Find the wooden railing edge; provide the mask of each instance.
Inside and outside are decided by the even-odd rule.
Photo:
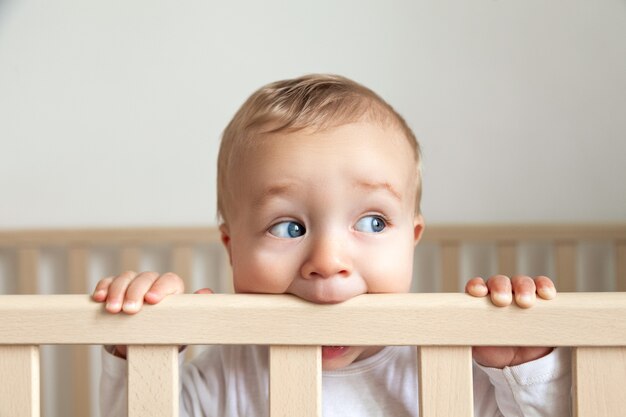
[[[412,294],[365,294],[340,304],[320,305],[307,302],[289,295],[228,294],[170,296],[157,306],[144,306],[142,313],[130,316],[125,314],[112,315],[104,311],[103,305],[91,301],[88,295],[0,295],[0,344],[269,344],[326,345],[466,345],[626,346],[626,293],[560,293],[554,301],[538,300],[534,307],[525,310],[515,306],[500,308],[491,305],[488,299],[478,299],[465,294],[449,293]]]

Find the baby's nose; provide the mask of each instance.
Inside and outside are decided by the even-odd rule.
[[[337,239],[323,238],[314,242],[307,258],[303,264],[301,270],[301,274],[305,279],[322,278],[329,278],[335,276],[347,277],[351,275],[353,267],[350,257],[344,244]]]

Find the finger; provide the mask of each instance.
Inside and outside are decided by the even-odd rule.
[[[465,292],[473,296],[478,297],[485,297],[488,293],[488,288],[484,281],[482,277],[475,277],[467,282],[465,289]]]
[[[127,288],[122,308],[125,313],[132,314],[137,313],[143,305],[144,297],[159,275],[157,272],[142,272],[134,278]]]
[[[93,300],[99,302],[103,302],[107,297],[109,287],[114,278],[113,276],[109,276],[100,280],[97,284],[92,295]]]
[[[517,305],[523,308],[528,308],[533,306],[536,300],[536,290],[535,281],[531,277],[522,275],[517,275],[512,278],[511,282],[513,291]]]
[[[105,309],[111,313],[117,313],[121,311],[123,302],[128,286],[137,274],[133,271],[127,271],[114,278],[109,287],[106,302]]]
[[[557,291],[553,282],[551,279],[545,276],[536,276],[535,279],[536,291],[540,298],[548,300],[556,298]]]
[[[173,273],[169,272],[159,276],[147,293],[145,295],[144,299],[147,303],[152,304],[160,302],[166,295],[179,294],[184,292],[184,284],[181,278]]]
[[[512,300],[512,290],[511,283],[510,279],[506,276],[502,275],[496,275],[489,278],[487,282],[487,286],[491,295],[491,300],[494,305],[501,307],[507,306],[511,304]]]
[[[214,294],[213,290],[212,290],[208,288],[204,288],[197,290],[193,293],[196,294]]]

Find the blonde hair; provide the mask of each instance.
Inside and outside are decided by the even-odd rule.
[[[296,131],[307,128],[321,130],[361,120],[365,120],[398,128],[404,135],[414,151],[417,173],[416,214],[420,213],[421,187],[421,157],[419,144],[414,134],[405,121],[388,103],[371,90],[345,77],[328,74],[309,74],[301,77],[273,82],[262,87],[252,94],[239,109],[223,132],[218,158],[217,189],[218,216],[221,221],[226,221],[227,205],[227,197],[230,193],[228,183],[234,160],[238,155],[238,151],[255,145],[255,139],[264,134]]]

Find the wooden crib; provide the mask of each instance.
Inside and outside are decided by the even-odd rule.
[[[497,270],[510,275],[520,268],[519,247],[526,242],[548,242],[553,261],[551,273],[560,291],[576,291],[580,281],[580,249],[585,242],[603,241],[609,249],[612,279],[606,289],[619,292],[590,293],[561,293],[556,301],[542,302],[528,311],[517,308],[496,309],[487,302],[459,294],[365,295],[335,306],[316,306],[288,296],[216,295],[210,297],[178,295],[131,318],[107,315],[85,295],[0,295],[0,375],[11,375],[0,382],[0,416],[38,416],[40,405],[38,345],[131,344],[129,363],[129,410],[131,416],[172,416],[177,412],[177,344],[271,344],[271,416],[311,416],[320,414],[320,345],[420,345],[420,409],[423,416],[472,416],[471,365],[471,345],[539,345],[573,346],[574,412],[579,416],[620,416],[626,408],[626,399],[620,392],[626,384],[626,295],[618,291],[626,291],[626,225],[547,226],[441,226],[428,228],[422,245],[431,245],[437,250],[435,289],[456,293],[464,279],[462,257],[467,242],[489,242]],[[217,231],[209,228],[157,229],[22,231],[0,232],[0,245],[5,260],[15,257],[13,268],[4,268],[18,277],[12,293],[41,294],[41,261],[47,248],[56,248],[56,255],[65,257],[65,293],[83,294],[92,289],[94,278],[89,267],[94,250],[106,246],[115,251],[112,273],[125,269],[142,269],[142,257],[147,245],[165,246],[170,268],[186,278],[189,289],[194,287],[194,262],[200,247],[217,249],[209,272],[220,277],[208,285],[221,291],[228,290],[228,265],[217,241]],[[77,345],[73,348],[70,384],[74,393],[70,415],[81,416],[93,414],[94,407],[90,401],[88,351]],[[489,321],[487,330],[474,325]],[[513,325],[520,330],[514,333],[508,331]]]

